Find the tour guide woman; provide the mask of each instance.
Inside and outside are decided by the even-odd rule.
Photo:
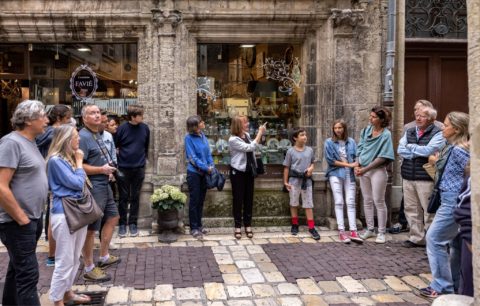
[[[233,203],[233,213],[235,225],[234,237],[238,239],[242,237],[241,231],[242,221],[242,208],[243,210],[243,224],[245,227],[245,232],[248,238],[253,238],[253,233],[251,227],[253,204],[254,181],[256,162],[254,152],[262,136],[266,130],[265,124],[260,126],[256,138],[252,141],[248,133],[249,127],[248,117],[244,116],[236,116],[231,123],[231,135],[229,139],[229,148],[231,157],[230,172],[230,179],[232,187]]]

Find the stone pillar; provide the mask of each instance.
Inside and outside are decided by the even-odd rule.
[[[471,115],[470,120],[471,144],[470,150],[471,154],[472,197],[472,210],[473,258],[474,286],[475,298],[474,305],[480,305],[480,258],[474,255],[480,254],[480,207],[478,204],[480,201],[480,192],[479,188],[480,184],[480,117],[477,115],[480,110],[480,34],[478,30],[480,27],[480,3],[477,1],[467,1],[468,43],[468,70],[469,92],[469,111]]]

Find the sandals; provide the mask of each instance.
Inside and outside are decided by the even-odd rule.
[[[241,230],[241,228],[236,228],[234,233],[234,237],[237,239],[241,239],[242,235]]]
[[[250,230],[247,230],[247,228],[245,228],[245,232],[247,237],[249,238],[253,238],[253,233],[250,227]]]
[[[67,301],[64,301],[64,305],[80,305],[84,304],[92,302],[91,301],[91,297],[87,295],[83,294],[74,294],[72,298]]]

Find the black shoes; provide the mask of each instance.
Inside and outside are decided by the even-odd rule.
[[[291,234],[293,235],[297,235],[299,231],[299,225],[297,224],[293,224],[291,227]]]
[[[421,248],[425,248],[425,245],[422,245],[414,243],[409,240],[407,240],[402,243],[402,245],[403,247],[408,248],[415,248],[419,247]]]

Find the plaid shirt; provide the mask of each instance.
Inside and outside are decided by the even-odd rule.
[[[466,165],[470,158],[470,153],[464,149],[457,146],[454,146],[452,150],[444,171],[440,184],[440,190],[446,192],[454,192],[459,193],[463,184],[465,176],[464,169]]]

